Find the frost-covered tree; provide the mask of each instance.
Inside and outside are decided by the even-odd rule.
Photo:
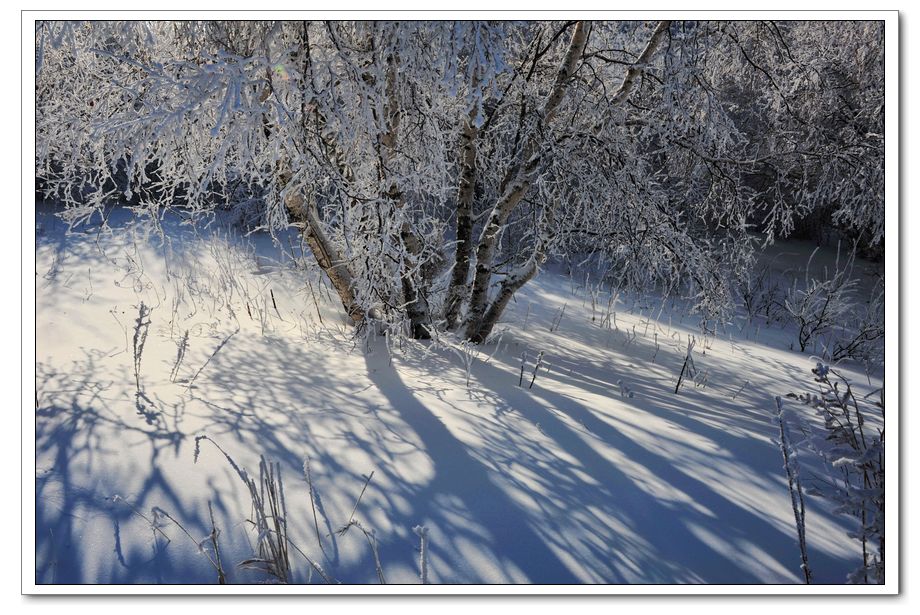
[[[64,201],[71,223],[88,219],[107,202],[127,201],[156,220],[164,208],[179,207],[193,214],[233,206],[272,230],[296,226],[355,324],[380,320],[423,338],[434,329],[454,329],[475,343],[486,340],[511,298],[551,256],[601,256],[613,264],[610,274],[622,288],[660,286],[689,296],[707,317],[725,316],[733,305],[732,282],[745,274],[755,244],[750,227],[757,223],[770,237],[789,231],[796,216],[828,206],[836,223],[859,229],[870,242],[883,242],[881,183],[882,114],[881,25],[869,22],[832,24],[736,22],[208,22],[43,22],[36,28],[37,179],[45,195]]]
[[[856,241],[862,248],[878,253],[884,244],[884,29],[879,22],[822,21],[818,22],[754,22],[745,33],[729,26],[726,31],[747,64],[762,75],[763,80],[737,83],[739,125],[752,146],[750,183],[758,189],[765,231],[789,233],[796,224],[826,225]],[[813,229],[808,232],[819,235],[828,229]]]

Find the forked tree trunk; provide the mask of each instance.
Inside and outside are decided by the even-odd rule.
[[[540,266],[546,261],[546,248],[549,244],[555,223],[556,203],[552,202],[547,204],[544,216],[541,221],[537,233],[537,239],[533,254],[526,262],[509,272],[500,285],[498,293],[489,306],[477,331],[470,339],[475,343],[484,343],[488,337],[513,296],[521,287],[532,279],[538,272]]]
[[[469,339],[473,342],[479,344],[485,342],[495,325],[516,291],[535,276],[539,270],[539,266],[545,260],[541,254],[531,259],[521,267],[513,272],[502,281],[498,294],[489,306],[477,331]]]
[[[518,160],[517,172],[491,213],[479,241],[476,268],[466,326],[466,337],[477,344],[485,342],[515,292],[536,275],[545,258],[546,233],[551,233],[555,206],[548,203],[543,228],[531,259],[508,275],[501,284],[497,297],[488,305],[488,297],[498,236],[514,208],[526,195],[530,188],[540,161],[538,134],[532,132]],[[558,71],[554,86],[543,107],[539,123],[545,126],[551,123],[567,90],[568,85],[584,52],[587,40],[587,25],[583,22],[578,22],[572,36],[567,53]],[[611,105],[619,105],[626,101],[633,90],[637,80],[669,31],[670,21],[660,21],[645,47],[637,59],[628,69],[621,84],[611,99]]]
[[[517,172],[492,210],[480,237],[476,253],[476,265],[465,331],[467,339],[479,342],[484,341],[482,330],[487,309],[488,297],[498,237],[511,213],[529,191],[541,160],[539,134],[533,128],[519,154]],[[539,123],[545,126],[553,120],[584,50],[587,40],[587,23],[577,22],[567,52],[557,74],[553,89],[545,102],[538,119]]]

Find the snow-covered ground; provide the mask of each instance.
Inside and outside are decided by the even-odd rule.
[[[412,528],[428,528],[428,578],[435,583],[800,583],[799,550],[774,417],[773,396],[809,390],[813,359],[788,349],[794,334],[761,326],[736,327],[705,340],[683,305],[599,294],[594,306],[583,276],[545,272],[519,292],[504,319],[498,341],[478,349],[443,338],[439,343],[398,342],[379,335],[353,340],[330,290],[313,268],[295,268],[290,255],[301,256],[297,239],[277,249],[265,235],[242,238],[217,227],[197,231],[171,218],[164,222],[167,241],[136,231],[122,209],[111,213],[112,235],[93,228],[69,236],[49,208],[39,206],[36,223],[36,582],[41,583],[215,583],[208,502],[213,508],[223,566],[230,582],[264,582],[264,572],[236,565],[256,553],[249,492],[219,447],[241,468],[257,476],[260,456],[280,464],[291,540],[332,578],[345,583],[378,583],[373,552],[359,527],[337,533],[352,517],[374,533],[387,583],[419,582],[419,537]],[[856,526],[819,498],[807,497],[809,559],[817,582],[840,583],[859,562],[858,543],[846,535]],[[674,393],[689,336],[696,335],[696,376]],[[323,582],[303,557],[291,549],[294,582]],[[792,242],[782,246],[783,269],[806,260],[812,248]],[[858,368],[844,372],[866,390],[867,375]],[[149,311],[149,325],[136,326],[142,303]],[[314,502],[303,470],[309,460]],[[182,524],[191,538],[161,511]]]

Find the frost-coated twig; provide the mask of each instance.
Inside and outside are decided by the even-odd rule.
[[[528,388],[532,389],[538,370],[542,364],[544,353],[542,350],[538,355],[536,363],[533,371],[532,378],[530,384]]]
[[[375,570],[380,584],[387,584],[387,582],[382,567],[375,530],[364,527],[359,521],[353,519],[339,530],[339,533],[343,534],[348,531],[351,527],[355,527],[362,532],[370,548],[371,548],[375,563]]]
[[[624,383],[622,379],[616,381],[620,389],[620,393],[621,397],[634,398],[634,393],[629,386]]]
[[[385,578],[379,554],[377,539],[375,530],[371,529],[368,534],[366,531],[365,535],[371,548],[375,563],[375,567],[380,584],[387,584],[386,578]]]
[[[734,400],[744,389],[749,383],[749,380],[745,380],[743,384],[741,386],[732,396],[732,400]]]
[[[217,540],[213,530],[204,540],[198,541],[191,534],[181,523],[160,507],[154,506],[151,510],[155,520],[161,516],[166,518],[173,522],[189,539],[197,547],[198,551],[206,557],[212,566],[218,573],[221,584],[225,583],[222,567],[207,551],[203,546],[208,540]],[[212,524],[213,522],[213,514],[212,516]]]
[[[204,363],[197,371],[189,381],[186,388],[190,389],[197,378],[204,369],[216,355],[229,341],[235,334],[239,332],[239,327],[236,330],[230,333],[227,337],[223,339]]]
[[[321,550],[326,558],[328,559],[328,555],[325,550],[318,525],[318,520],[315,502],[314,489],[309,457],[304,459],[303,469],[305,477],[308,484],[310,500],[314,523],[314,526],[317,540]]]
[[[86,294],[82,299],[83,303],[87,301],[94,295],[94,290],[92,280],[92,269],[88,267],[87,271],[88,275],[89,288]]]
[[[775,399],[777,420],[779,426],[781,439],[780,443],[792,506],[795,519],[800,550],[801,566],[806,584],[811,584],[812,575],[808,562],[805,528],[805,504],[795,454],[791,444],[787,438],[783,410],[782,398],[776,395]]]
[[[195,437],[195,443],[193,455],[193,463],[197,464],[201,451],[200,443],[203,441],[209,441],[221,452],[244,483],[248,483],[250,479],[247,472],[241,468],[229,454],[216,442],[207,435],[200,435]]]
[[[115,495],[111,498],[113,503],[121,503],[131,509],[134,514],[146,522],[151,529],[155,539],[157,532],[165,539],[168,544],[171,540],[167,534],[163,531],[156,519],[152,520],[142,513],[130,502],[119,495]]]
[[[150,318],[151,309],[141,302],[139,306],[139,311],[138,316],[135,320],[133,343],[134,372],[137,392],[141,390],[139,379],[142,357],[149,329],[151,323]]]
[[[414,526],[413,531],[420,537],[419,558],[419,571],[420,579],[422,584],[429,584],[428,573],[428,541],[429,529],[423,526]]]
[[[623,344],[624,348],[630,347],[630,344],[634,343],[637,337],[636,329],[634,324],[631,331],[627,329],[624,334],[624,340]]]
[[[309,278],[307,278],[307,284],[310,291],[319,322],[321,326],[325,326],[314,288]]]
[[[695,345],[695,338],[691,336],[688,340],[687,349],[684,362],[676,385],[674,393],[678,394],[683,378],[689,367],[691,372],[693,371],[692,352]]]
[[[208,508],[211,525],[211,532],[210,537],[215,555],[215,562],[218,575],[218,584],[226,584],[226,577],[222,565],[218,540],[219,534],[220,533],[215,524],[212,505],[210,499],[208,502]]]
[[[527,355],[526,351],[523,351],[521,357],[522,360],[521,365],[519,380],[519,387],[522,387],[523,377],[527,359]]]
[[[693,379],[695,387],[701,387],[705,388],[708,384],[708,379],[709,371],[707,367],[701,374],[697,375],[695,374]]]
[[[283,321],[284,320],[279,311],[273,291],[274,290],[270,288],[270,295],[274,309],[279,318]]]
[[[355,514],[366,490],[368,485],[374,476],[374,471],[370,471],[372,472],[367,476],[363,487],[356,501],[347,523],[343,527],[339,529],[337,533],[341,535],[345,533],[353,523]]]
[[[287,540],[288,545],[295,549],[305,560],[311,567],[314,571],[318,573],[323,580],[328,584],[338,583],[338,581],[328,575],[320,565],[311,558],[301,549],[288,537]]]
[[[456,345],[451,347],[459,356],[464,366],[465,382],[466,389],[469,389],[472,365],[478,352],[473,344],[465,340]]]
[[[184,334],[177,344],[177,357],[170,375],[170,381],[174,383],[188,347],[189,330],[185,330]]]
[[[564,304],[559,313],[557,317],[554,317],[550,328],[550,332],[555,332],[558,328],[564,315],[565,310],[568,304]]]
[[[118,317],[114,308],[108,311],[113,317],[116,321],[123,332],[125,340],[125,347],[123,352],[128,352],[128,333],[127,328],[121,321]],[[121,354],[120,353],[115,354]]]
[[[501,347],[502,340],[505,330],[503,330],[495,337],[496,345],[491,354],[483,362],[487,364],[497,355]]]

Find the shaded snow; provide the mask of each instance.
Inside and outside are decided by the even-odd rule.
[[[414,343],[391,345],[383,336],[351,341],[340,310],[316,273],[292,268],[287,236],[280,251],[265,236],[253,235],[251,243],[217,228],[199,232],[166,221],[168,244],[136,231],[117,209],[109,220],[118,232],[69,235],[45,208],[37,216],[36,580],[40,583],[215,583],[216,574],[193,543],[168,521],[161,528],[172,540],[156,539],[147,519],[156,505],[175,517],[200,541],[211,531],[206,506],[212,501],[228,576],[232,582],[261,582],[263,575],[234,566],[254,553],[246,489],[218,449],[203,441],[198,462],[194,462],[195,435],[207,434],[241,466],[255,473],[261,455],[281,463],[292,539],[335,578],[350,583],[377,583],[372,553],[356,529],[339,536],[370,471],[375,472],[354,517],[376,531],[383,568],[389,583],[419,582],[417,525],[428,528],[428,577],[436,583],[800,583],[797,537],[772,416],[772,396],[807,390],[812,362],[807,355],[788,351],[789,333],[769,330],[733,332],[697,345],[696,367],[708,374],[706,387],[687,382],[674,394],[688,336],[699,331],[682,306],[616,302],[616,330],[591,321],[590,299],[571,277],[545,272],[519,292],[500,326],[500,341],[478,350]],[[859,559],[850,521],[833,514],[824,502],[809,497],[807,526],[812,567],[818,582],[840,582]],[[133,323],[141,301],[153,311],[136,391],[132,353]],[[310,457],[325,556],[318,545],[302,463]],[[309,565],[292,553],[296,582],[311,582]],[[187,329],[190,345],[172,383],[179,341]],[[545,363],[528,389],[535,357],[543,350]],[[523,387],[518,387],[522,353],[529,357]],[[463,352],[473,353],[468,387]],[[620,379],[635,395],[621,396]],[[847,372],[864,385],[864,374]]]

